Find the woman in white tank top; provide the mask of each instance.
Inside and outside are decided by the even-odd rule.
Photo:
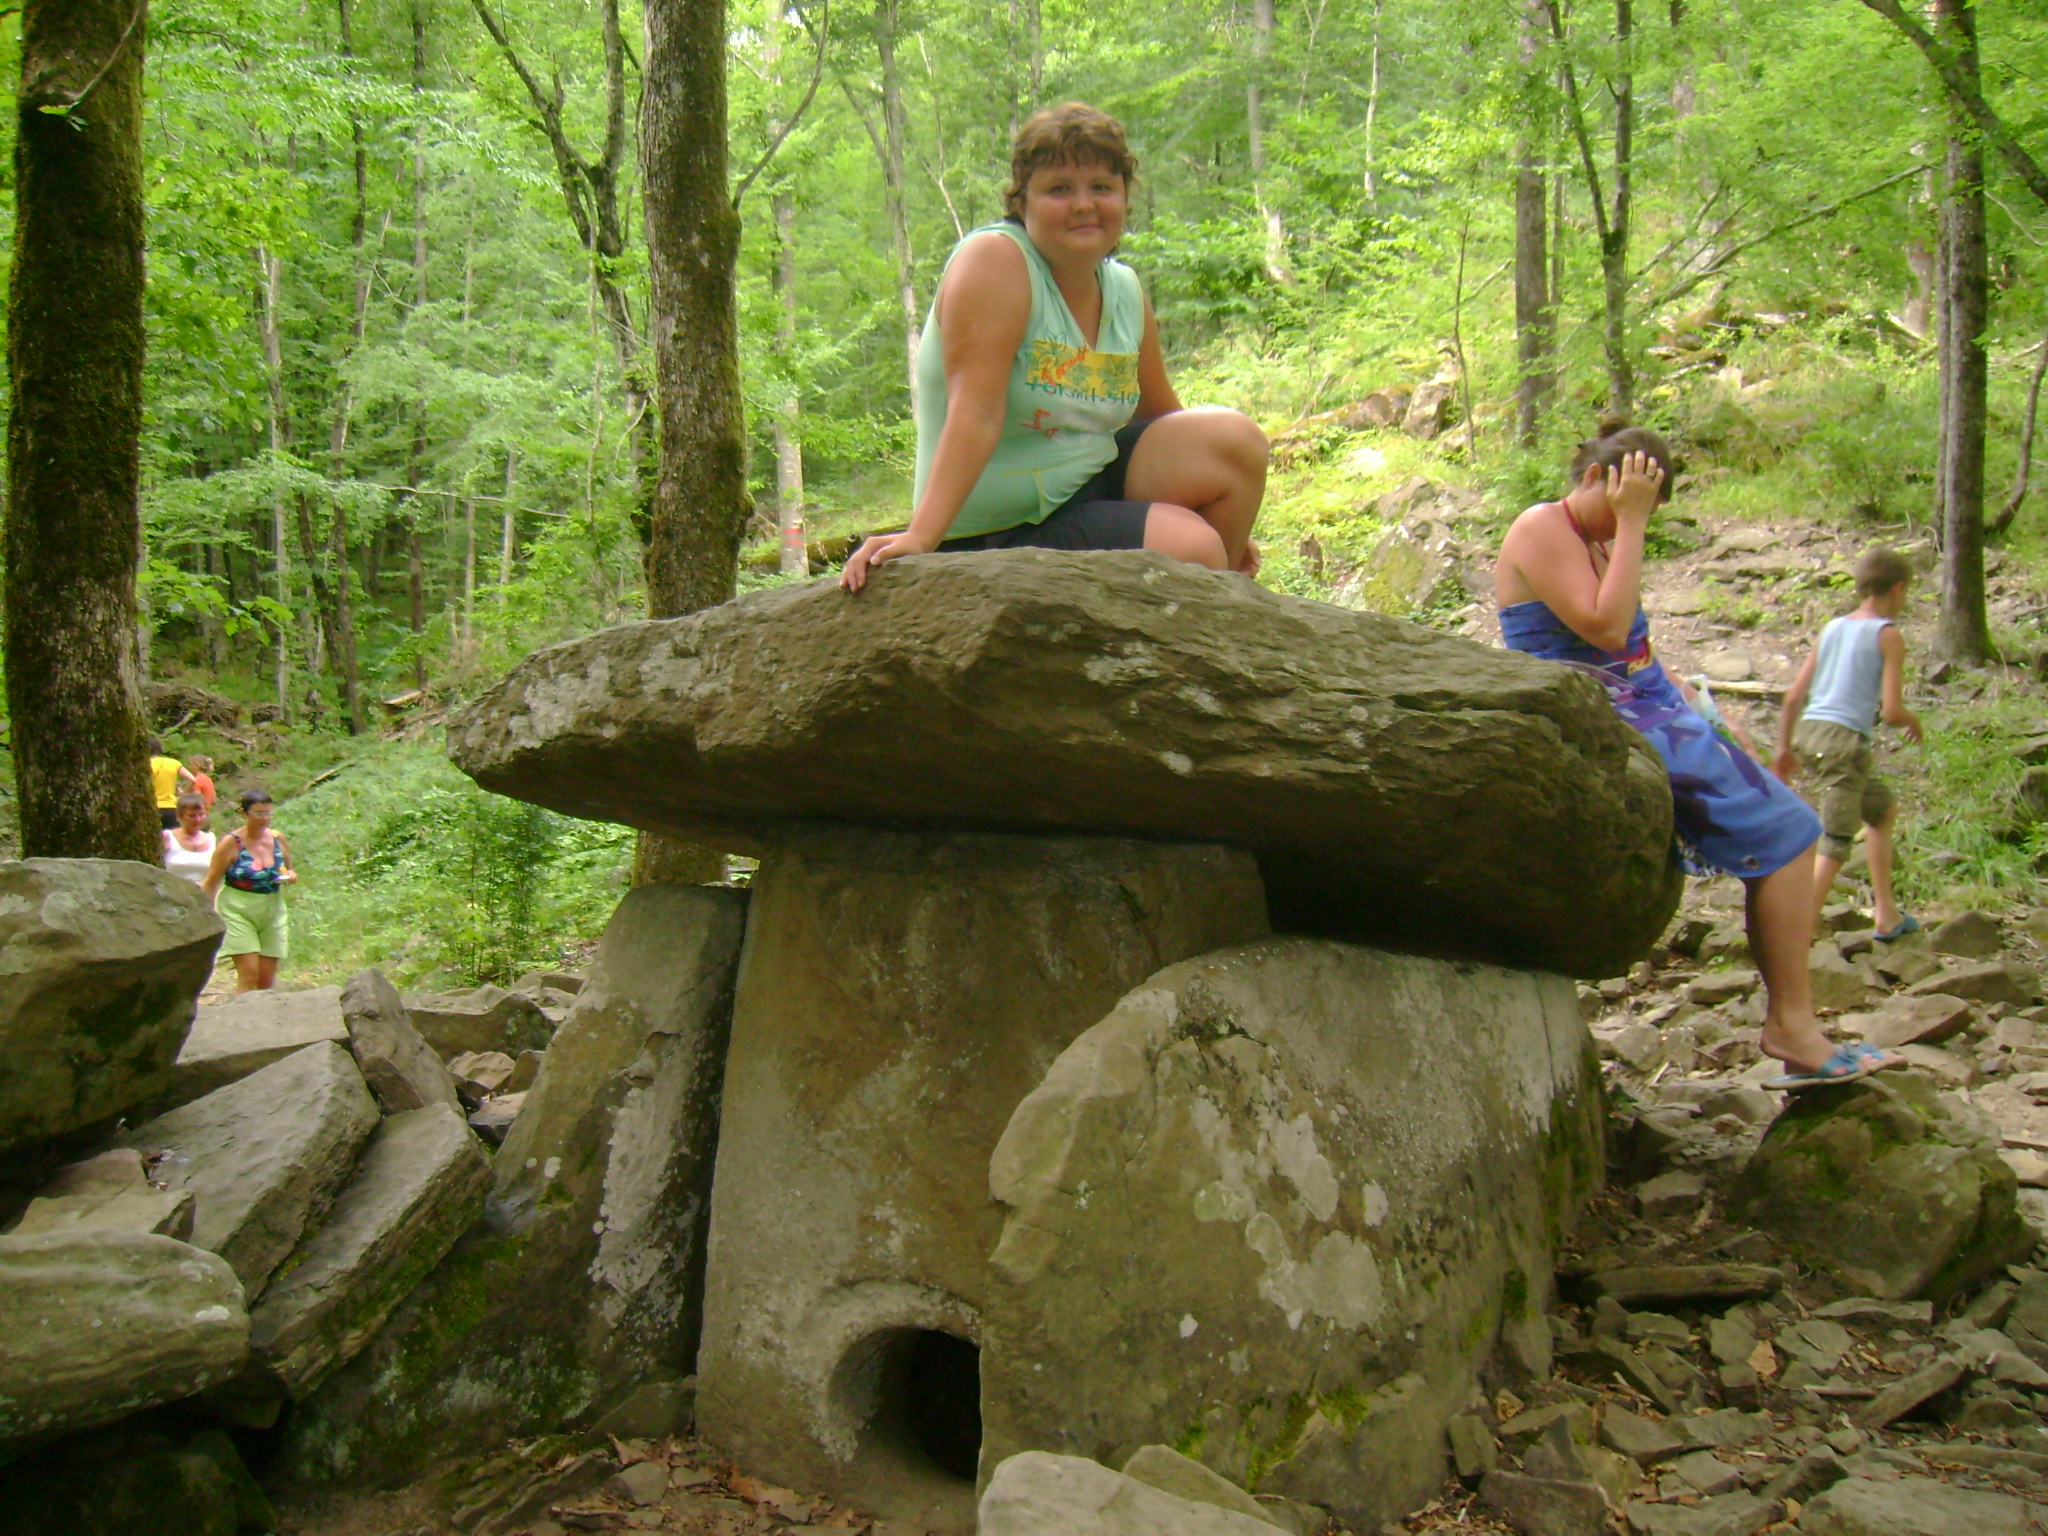
[[[215,844],[214,834],[203,829],[207,816],[204,798],[194,791],[178,795],[176,807],[179,825],[163,832],[163,863],[167,870],[197,884],[202,882],[210,866]]]

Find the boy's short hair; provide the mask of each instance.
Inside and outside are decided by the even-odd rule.
[[[1860,598],[1874,598],[1889,592],[1901,583],[1910,581],[1914,573],[1910,564],[1904,556],[1889,547],[1879,546],[1867,550],[1859,559],[1855,568],[1855,591]]]

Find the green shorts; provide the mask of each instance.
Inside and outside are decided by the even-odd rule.
[[[253,953],[281,961],[288,955],[288,916],[283,893],[261,894],[223,886],[219,891],[216,906],[226,929],[219,953],[229,957]]]
[[[1887,784],[1875,775],[1869,739],[1851,728],[1826,720],[1800,720],[1792,742],[1802,768],[1813,780],[1823,829],[1818,851],[1822,857],[1845,863],[1848,858],[1859,826],[1879,824],[1892,809],[1893,799]]]

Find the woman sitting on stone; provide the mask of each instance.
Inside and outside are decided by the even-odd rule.
[[[1675,830],[1696,869],[1734,874],[1744,882],[1749,947],[1768,993],[1760,1050],[1790,1069],[1765,1087],[1791,1090],[1855,1080],[1901,1059],[1861,1044],[1833,1047],[1814,1020],[1809,965],[1813,920],[1813,864],[1820,819],[1790,790],[1695,713],[1655,657],[1640,600],[1644,544],[1650,511],[1669,496],[1670,450],[1656,433],[1611,421],[1577,449],[1568,496],[1524,510],[1507,533],[1494,573],[1501,626],[1507,647],[1574,666],[1600,680],[1619,715],[1648,739],[1665,764],[1673,792]]]
[[[869,538],[851,555],[839,584],[857,593],[872,566],[910,554],[1033,546],[1069,550],[1153,549],[1191,563],[1252,574],[1260,559],[1250,534],[1263,494],[1267,462],[1266,437],[1246,415],[1226,408],[1183,408],[1168,379],[1153,312],[1132,270],[1111,258],[1123,233],[1135,164],[1118,121],[1082,103],[1037,112],[1016,135],[1004,221],[969,233],[949,258],[926,325],[916,367],[917,470],[913,515],[906,531]]]

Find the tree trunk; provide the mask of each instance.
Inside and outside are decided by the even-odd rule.
[[[1991,534],[2002,534],[2010,526],[2029,493],[2032,462],[2038,417],[2039,402],[2045,375],[2048,375],[2048,335],[2044,335],[2038,347],[2038,355],[2030,377],[2023,414],[2013,485],[2002,507],[1987,527]]]
[[[508,449],[504,493],[505,500],[502,521],[498,576],[499,597],[502,604],[503,590],[512,580],[516,551],[516,513],[514,498],[519,453],[516,446]]]
[[[570,140],[563,119],[565,101],[559,73],[551,86],[544,86],[513,47],[503,23],[486,0],[472,0],[473,8],[524,86],[553,152],[558,182],[570,219],[591,262],[591,276],[612,342],[621,380],[621,393],[630,426],[628,440],[635,483],[634,524],[644,543],[650,536],[654,446],[651,401],[639,353],[639,336],[618,267],[626,247],[626,226],[618,208],[626,139],[626,52],[620,25],[618,0],[599,0],[605,63],[605,100],[602,147],[596,160],[585,160]]]
[[[1370,73],[1364,125],[1364,160],[1363,185],[1368,204],[1377,209],[1377,186],[1375,148],[1375,131],[1380,92],[1381,25],[1383,0],[1373,0],[1371,16]]]
[[[916,385],[916,363],[921,325],[914,278],[914,260],[909,237],[905,188],[905,122],[895,45],[898,19],[898,0],[875,0],[874,33],[880,67],[882,94],[881,156],[885,187],[885,205],[906,337],[906,382],[914,399]]]
[[[777,408],[773,426],[777,489],[777,517],[780,543],[778,569],[787,576],[808,574],[808,560],[805,524],[800,395],[793,375]],[[770,202],[777,251],[772,280],[778,304],[777,340],[785,369],[793,369],[798,316],[794,243],[795,211],[793,194],[786,180],[779,180]],[[771,50],[771,88],[779,107],[767,123],[771,143],[782,130],[779,104],[784,86],[781,39],[784,22],[784,0],[769,0],[767,26]]]
[[[283,396],[281,345],[281,260],[261,246],[257,251],[260,284],[259,301],[259,337],[265,364],[268,446],[274,462],[289,446],[290,434]],[[281,489],[273,491],[271,539],[277,602],[286,616],[292,611],[284,493]],[[282,615],[275,621],[275,693],[281,719],[288,720],[294,715],[290,698],[290,623]]]
[[[1633,373],[1627,345],[1628,258],[1632,200],[1633,85],[1632,72],[1633,0],[1615,0],[1617,68],[1613,89],[1615,184],[1613,213],[1601,246],[1605,309],[1603,337],[1608,370],[1610,414],[1626,417],[1633,409]]]
[[[1523,448],[1535,448],[1539,440],[1541,415],[1552,389],[1551,354],[1554,348],[1555,322],[1551,304],[1547,222],[1548,204],[1545,136],[1540,129],[1550,118],[1541,72],[1535,67],[1541,52],[1542,15],[1539,0],[1530,0],[1523,13],[1520,47],[1524,99],[1515,194],[1514,296],[1519,374],[1517,386],[1517,437]]]
[[[1942,216],[1945,252],[1941,362],[1946,379],[1942,424],[1942,539],[1940,646],[1946,657],[1978,666],[1992,659],[1985,600],[1983,564],[1988,362],[1983,339],[1989,320],[1989,278],[1982,142],[1966,115],[1951,108]],[[1974,0],[1933,0],[1937,32],[1975,85],[1979,71]]]
[[[21,9],[21,67],[14,169],[15,218],[7,339],[11,397],[5,537],[5,674],[24,857],[108,857],[160,863],[162,841],[146,766],[147,727],[140,692],[135,575],[140,551],[139,438],[142,423],[144,244],[142,146],[144,7],[135,0],[27,0]]]
[[[738,549],[748,518],[745,428],[738,365],[735,277],[740,225],[727,185],[726,8],[722,0],[647,0],[640,143],[652,294],[652,337],[660,410],[660,463],[645,570],[649,617],[669,617],[725,602],[735,591]],[[636,860],[635,883],[712,881],[723,876],[723,856],[676,840],[643,835]]]
[[[409,626],[414,639],[414,687],[424,689],[427,683],[426,657],[419,639],[426,627],[423,558],[418,516],[418,492],[423,480],[426,443],[426,406],[423,398],[412,403],[413,432],[406,472],[405,526],[407,545],[407,587],[409,603]],[[413,230],[413,311],[416,315],[427,303],[426,167],[423,116],[426,85],[426,22],[421,0],[415,0],[412,9],[414,122],[412,200]]]
[[[1264,264],[1269,281],[1289,286],[1296,281],[1285,259],[1285,229],[1280,213],[1269,202],[1265,180],[1266,165],[1263,112],[1263,80],[1275,23],[1272,0],[1252,0],[1252,68],[1246,91],[1247,138],[1254,197],[1264,229]]]

